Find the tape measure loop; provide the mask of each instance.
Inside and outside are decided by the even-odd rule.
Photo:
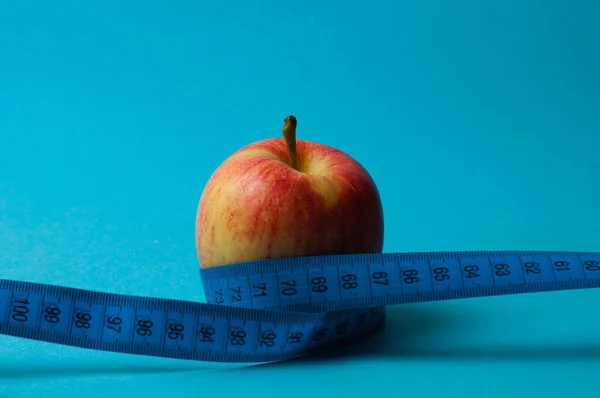
[[[256,261],[200,270],[207,303],[106,293],[38,283],[0,279],[0,334],[84,348],[142,355],[216,362],[270,362],[284,360],[339,345],[362,341],[385,325],[386,305],[562,290],[600,288],[600,253],[591,252],[523,251],[474,251],[470,252],[396,253],[304,257]]]

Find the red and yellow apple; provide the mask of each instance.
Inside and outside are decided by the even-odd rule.
[[[382,251],[384,230],[382,206],[378,190],[371,176],[361,164],[344,152],[323,144],[296,139],[297,120],[293,115],[284,119],[283,138],[273,138],[255,142],[235,152],[216,169],[208,181],[201,195],[196,218],[196,246],[200,267],[205,268],[247,261],[272,258],[336,254],[377,253]]]

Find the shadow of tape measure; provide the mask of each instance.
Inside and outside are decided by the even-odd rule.
[[[200,270],[207,303],[105,293],[59,286],[0,279],[0,334],[90,349],[180,359],[214,362],[269,362],[286,360],[336,345],[365,339],[385,324],[385,306],[398,304],[600,287],[600,253],[589,252],[511,251],[475,251],[471,252],[439,252],[342,255],[261,260]]]

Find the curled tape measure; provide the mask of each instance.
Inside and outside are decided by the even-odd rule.
[[[579,252],[495,251],[344,255],[261,260],[200,270],[208,304],[204,303],[104,293],[58,286],[0,279],[0,333],[13,336],[91,349],[161,357],[217,362],[273,362],[307,354],[323,348],[366,338],[382,326],[385,320],[385,305],[600,287],[600,253]]]

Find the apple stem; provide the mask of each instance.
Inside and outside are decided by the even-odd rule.
[[[284,125],[282,130],[285,140],[289,156],[290,162],[290,166],[298,171],[298,157],[296,143],[296,132],[297,120],[295,116],[291,115],[284,119]]]

